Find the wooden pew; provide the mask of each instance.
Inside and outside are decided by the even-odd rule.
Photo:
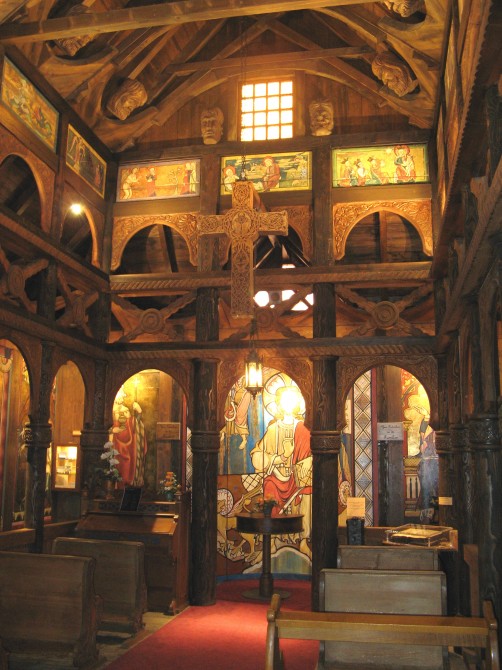
[[[328,612],[342,612],[382,614],[427,615],[446,615],[446,578],[443,572],[436,570],[430,571],[338,569],[325,569],[321,571],[320,586],[320,610]],[[335,664],[349,658],[354,666],[371,667],[376,666],[384,660],[386,667],[401,670],[405,667],[418,667],[429,670],[441,670],[448,651],[437,646],[387,645],[370,643],[355,645],[342,642],[327,642],[320,645],[320,662]]]
[[[434,645],[440,647],[479,648],[484,651],[485,665],[486,670],[500,670],[496,623],[491,602],[487,601],[483,604],[484,618],[458,617],[424,615],[420,616],[406,615],[388,615],[364,613],[316,612],[280,611],[280,594],[273,594],[267,616],[268,622],[266,644],[265,670],[287,670],[284,665],[279,643],[280,639],[302,639],[350,643],[353,648],[366,643],[389,645]],[[332,667],[366,670],[369,665],[356,666],[350,663],[342,663]],[[330,666],[320,660],[316,670],[327,670]],[[387,665],[370,667],[386,670]],[[402,663],[401,668],[405,670],[406,666]],[[449,667],[446,661],[444,668]]]
[[[102,599],[101,628],[109,630],[120,629],[137,632],[143,628],[143,613],[146,608],[146,585],[144,563],[145,548],[143,543],[137,542],[58,537],[53,544],[52,553],[93,557],[96,561],[96,568],[94,578],[95,591]]]
[[[83,667],[95,663],[98,658],[96,639],[99,617],[99,600],[94,591],[94,578],[95,560],[89,557],[55,556],[48,554],[31,554],[19,552],[0,552],[0,628],[3,648],[9,653],[35,654],[38,660],[46,656],[58,656],[71,654],[74,667]]]
[[[406,545],[394,547],[390,546],[343,545],[338,547],[337,558],[337,568],[348,569],[360,569],[369,570],[373,569],[402,570],[439,570],[439,563],[438,552],[435,548],[417,547]]]

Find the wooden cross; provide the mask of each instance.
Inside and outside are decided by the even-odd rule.
[[[197,215],[197,228],[200,235],[210,235],[225,234],[230,240],[232,255],[231,282],[231,313],[233,317],[252,317],[254,313],[254,301],[253,247],[260,234],[288,234],[287,211],[271,212],[257,211],[256,207],[262,205],[251,181],[237,181],[233,183],[232,196],[232,208],[223,215]]]

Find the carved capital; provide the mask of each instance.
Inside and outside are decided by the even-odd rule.
[[[23,433],[24,435],[24,440],[27,448],[44,449],[48,448],[52,439],[52,427],[49,423],[35,422],[32,421],[25,425]]]
[[[194,454],[211,453],[218,454],[220,449],[220,435],[218,431],[192,431],[191,444],[192,453]]]
[[[435,440],[436,450],[439,456],[443,456],[450,455],[452,452],[451,437],[448,431],[435,431]]]
[[[335,431],[311,431],[311,452],[315,455],[334,454],[339,455],[341,444],[341,432],[337,430]]]
[[[449,428],[450,435],[450,439],[452,450],[458,452],[462,452],[469,449],[468,430],[466,425],[460,424],[452,424]]]
[[[102,428],[92,428],[87,426],[81,431],[80,444],[83,451],[103,451],[103,446],[108,439],[109,433],[108,429]]]
[[[469,441],[476,450],[498,450],[502,449],[500,442],[498,419],[497,415],[482,415],[473,417],[469,420],[468,427]]]

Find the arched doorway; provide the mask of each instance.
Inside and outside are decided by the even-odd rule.
[[[123,382],[116,394],[114,402],[109,437],[117,453],[117,467],[120,474],[120,480],[117,484],[117,488],[123,488],[127,485],[141,486],[143,499],[150,500],[162,499],[164,493],[166,473],[173,473],[177,484],[184,490],[190,486],[190,456],[187,444],[186,398],[180,386],[174,378],[159,369],[145,369],[133,375]]]
[[[311,574],[310,531],[311,527],[312,459],[310,448],[310,432],[304,425],[305,403],[297,383],[286,373],[270,368],[264,368],[264,390],[253,398],[244,386],[244,376],[239,377],[230,389],[225,406],[225,425],[220,428],[220,449],[218,487],[217,549],[218,553],[218,576],[260,573],[262,566],[262,537],[237,531],[236,515],[241,512],[254,512],[269,498],[275,500],[272,516],[303,514],[303,531],[299,533],[272,537],[272,567],[274,574]]]
[[[384,365],[370,369],[358,377],[346,398],[345,425],[342,430],[339,480],[341,513],[339,517],[340,526],[345,524],[347,499],[352,496],[365,499],[365,524],[371,526],[395,526],[407,523],[437,523],[438,487],[439,472],[434,431],[430,425],[430,401],[425,388],[411,372],[392,365]]]

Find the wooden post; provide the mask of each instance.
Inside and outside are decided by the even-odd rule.
[[[214,605],[216,594],[217,525],[217,487],[219,440],[217,409],[217,360],[208,358],[193,360],[194,381],[193,406],[192,416],[194,421],[191,442],[193,459],[192,480],[191,571],[191,603],[197,605]],[[196,340],[200,343],[219,340],[218,302],[218,289],[203,288],[197,290],[196,313]],[[216,208],[219,183],[219,164],[216,156],[204,157],[201,174],[205,175],[201,182],[201,213],[208,213]],[[211,237],[199,239],[199,270],[208,271],[218,268],[218,239]]]
[[[336,567],[336,557],[338,545],[338,462],[341,439],[340,432],[337,428],[337,417],[336,358],[328,356],[313,357],[313,395],[311,446],[313,461],[312,531],[312,610],[319,610],[320,571],[324,568]],[[317,265],[333,264],[331,197],[330,148],[322,146],[313,153],[313,190],[315,194],[314,211],[314,255]],[[314,296],[313,337],[336,337],[335,287],[332,283],[314,284],[313,290]]]

